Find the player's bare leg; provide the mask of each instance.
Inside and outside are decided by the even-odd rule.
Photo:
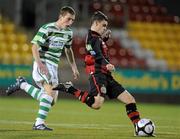
[[[51,96],[52,98],[53,96],[53,103],[54,105],[57,101],[58,95],[58,91],[53,90],[53,86],[49,84],[45,83],[44,83],[43,87],[44,87],[46,93],[47,91],[47,94]]]
[[[134,98],[126,89],[124,92],[119,95],[117,99],[121,101],[126,104],[135,103],[136,103]]]

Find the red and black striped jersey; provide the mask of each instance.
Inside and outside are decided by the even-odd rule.
[[[90,30],[89,31],[86,40],[86,54],[85,61],[86,65],[86,69],[87,71],[89,67],[90,69],[89,73],[94,72],[92,73],[97,72],[109,73],[109,71],[107,71],[106,65],[109,64],[108,48],[106,44],[98,33],[94,31]],[[93,67],[94,69],[91,68]]]

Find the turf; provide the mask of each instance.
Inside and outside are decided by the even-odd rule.
[[[50,112],[48,117],[47,122],[50,127],[55,130],[51,132],[45,131],[33,131],[31,130],[33,122],[36,117],[38,108],[38,102],[32,99],[24,98],[8,98],[4,97],[0,99],[0,139],[134,139],[138,138],[143,139],[148,137],[134,137],[133,134],[134,130],[132,125],[130,121],[127,117],[125,111],[124,105],[118,102],[106,101],[102,108],[99,110],[93,110],[88,107],[77,100],[68,100],[60,99]],[[179,105],[155,104],[148,104],[142,103],[138,105],[139,111],[141,111],[141,117],[148,118],[152,119],[156,126],[156,135],[155,139],[180,139],[180,112]]]

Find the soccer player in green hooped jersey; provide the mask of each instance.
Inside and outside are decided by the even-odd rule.
[[[38,89],[27,82],[24,77],[20,77],[16,79],[16,83],[8,87],[6,91],[7,95],[9,95],[15,92],[20,89],[24,90],[26,92],[30,95],[35,99],[37,99],[40,103],[38,114],[35,122],[33,126],[33,130],[53,130],[45,125],[45,120],[51,107],[53,106],[57,99],[58,95],[58,91],[52,90],[52,87],[58,83],[58,62],[64,48],[65,48],[66,57],[72,69],[73,75],[74,75],[74,79],[78,79],[79,74],[74,57],[73,52],[71,48],[73,32],[70,28],[75,19],[75,13],[74,8],[67,6],[61,8],[59,18],[56,22],[46,24],[41,27],[31,42],[32,42],[32,52],[34,60],[33,69],[32,75],[34,80],[39,87]]]

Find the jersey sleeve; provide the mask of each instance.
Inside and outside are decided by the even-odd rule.
[[[43,26],[38,30],[37,34],[36,34],[31,42],[32,44],[36,44],[38,46],[46,46],[47,39],[48,35],[48,28],[46,28]]]

